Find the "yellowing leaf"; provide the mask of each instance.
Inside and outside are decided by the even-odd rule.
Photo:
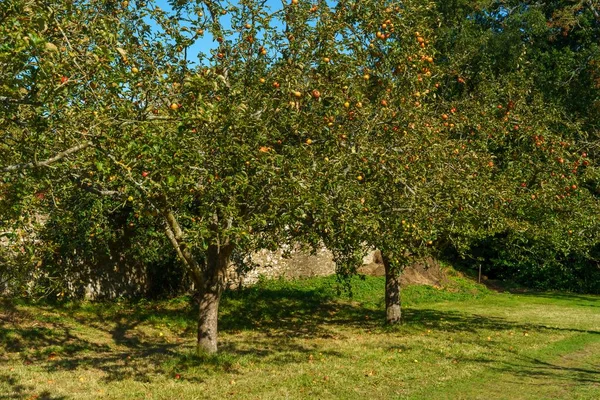
[[[54,52],[58,52],[59,50],[57,46],[52,43],[48,42],[45,44],[45,48],[47,51]]]
[[[123,48],[117,47],[116,49],[119,54],[123,57],[126,58],[127,56],[127,52]]]

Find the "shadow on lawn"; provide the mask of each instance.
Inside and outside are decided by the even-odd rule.
[[[593,366],[589,368],[576,367],[560,365],[559,362],[553,363],[541,360],[537,358],[524,356],[519,356],[514,363],[507,363],[503,371],[513,371],[514,374],[523,375],[528,377],[541,378],[546,378],[554,380],[567,381],[577,381],[583,383],[600,384],[600,370],[594,368]]]
[[[573,328],[563,328],[535,323],[520,323],[512,321],[499,317],[492,317],[466,313],[455,311],[442,311],[430,309],[408,309],[403,312],[403,323],[410,325],[419,326],[421,325],[429,329],[436,329],[451,332],[476,332],[483,329],[487,329],[495,331],[517,330],[526,331],[542,330],[575,332],[582,333],[600,335],[600,330],[589,330]]]
[[[77,369],[83,367],[102,371],[105,381],[118,381],[129,379],[146,382],[156,375],[170,375],[181,374],[181,379],[201,381],[201,377],[217,372],[235,373],[241,360],[253,362],[267,362],[271,365],[284,365],[306,361],[308,354],[324,350],[299,343],[297,338],[344,339],[347,327],[375,334],[430,329],[452,332],[476,332],[480,330],[523,330],[558,329],[567,331],[582,332],[576,329],[561,329],[532,324],[516,323],[505,319],[458,312],[423,309],[408,309],[403,312],[404,325],[399,328],[383,325],[384,312],[381,306],[375,303],[365,305],[349,302],[335,302],[333,297],[318,289],[279,289],[251,288],[227,294],[222,302],[219,326],[222,332],[227,334],[220,344],[221,354],[201,357],[193,355],[196,308],[183,305],[175,309],[169,309],[151,304],[130,305],[127,309],[106,312],[100,304],[95,312],[78,313],[73,317],[81,326],[97,331],[97,336],[74,333],[73,328],[64,322],[44,322],[38,327],[33,318],[25,323],[15,317],[11,323],[0,324],[0,345],[5,351],[19,356],[25,364],[34,364],[49,371]],[[167,323],[171,321],[184,322],[186,339],[184,343],[176,339],[170,342],[152,335],[145,335],[134,328],[153,319]],[[73,305],[62,309],[60,305],[51,308],[64,315],[72,313]],[[326,354],[333,357],[344,357],[340,352],[332,351]],[[238,336],[250,331],[259,332],[263,334]],[[14,388],[21,388],[18,382],[8,383]],[[12,316],[19,312],[12,308]],[[596,331],[582,331],[595,334],[600,333]]]
[[[549,292],[536,292],[534,293],[521,293],[518,295],[524,296],[528,296],[547,299],[552,300],[558,300],[567,302],[571,305],[575,305],[585,307],[600,307],[600,295],[591,295],[571,293]]]
[[[46,390],[34,395],[31,394],[36,392],[34,387],[21,384],[17,379],[9,375],[4,374],[0,374],[0,387],[5,387],[8,391],[4,393],[0,393],[0,400],[2,400],[32,398],[39,400],[62,400],[67,398],[63,396],[55,396]]]
[[[568,386],[574,384],[600,386],[600,370],[593,365],[588,367],[582,366],[575,366],[561,365],[561,358],[556,358],[551,361],[545,361],[538,358],[517,354],[511,351],[510,361],[500,361],[484,358],[462,358],[459,362],[467,362],[488,364],[487,368],[500,374],[500,380],[509,380],[511,384],[518,385],[526,385],[530,386],[535,385],[563,385]],[[525,383],[522,379],[527,379]]]
[[[233,332],[248,330],[259,330],[271,335],[283,335],[289,337],[313,337],[330,338],[335,327],[349,327],[367,330],[374,333],[399,329],[395,326],[389,327],[384,324],[385,313],[383,304],[376,303],[364,304],[348,302],[336,302],[333,297],[323,294],[318,290],[308,290],[286,289],[278,290],[263,289],[242,291],[224,300],[220,317],[220,328],[226,331]],[[408,327],[443,330],[449,332],[475,332],[484,329],[499,331],[506,330],[532,331],[538,329],[600,334],[600,330],[585,330],[573,328],[559,328],[539,324],[514,322],[500,317],[492,317],[454,311],[443,311],[431,309],[422,309],[404,308],[402,314],[403,325]]]

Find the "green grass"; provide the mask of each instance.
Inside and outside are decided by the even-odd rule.
[[[285,399],[562,399],[600,399],[600,297],[555,293],[527,294],[497,294],[458,276],[444,290],[423,286],[413,286],[403,290],[403,325],[392,327],[383,325],[383,280],[379,278],[354,279],[353,296],[339,292],[336,280],[332,277],[292,281],[265,281],[252,288],[227,293],[222,303],[220,318],[220,355],[201,357],[194,355],[195,311],[186,297],[160,302],[67,303],[55,305],[9,300],[0,303],[0,399]]]

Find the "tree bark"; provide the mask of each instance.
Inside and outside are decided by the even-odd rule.
[[[222,245],[210,245],[202,263],[198,262],[190,247],[185,243],[183,231],[175,216],[170,210],[165,196],[160,199],[162,208],[161,212],[165,221],[165,232],[191,277],[196,289],[196,298],[199,307],[197,337],[197,354],[211,354],[217,352],[218,332],[218,309],[221,296],[226,284],[226,272],[234,246],[228,242]]]
[[[204,278],[198,290],[199,316],[198,314],[197,350],[198,354],[212,354],[217,352],[218,330],[218,308],[221,297],[226,285],[226,272],[233,247],[232,245],[220,246],[211,245],[208,250],[205,262]]]
[[[395,324],[401,321],[400,275],[398,269],[392,266],[388,257],[382,253],[382,259],[385,269],[385,274],[386,278],[385,289],[386,313],[386,324]]]
[[[199,290],[199,307],[197,341],[197,352],[199,355],[204,354],[212,354],[217,352],[218,326],[218,309],[221,295],[220,291],[213,291]]]
[[[39,167],[47,167],[51,164],[55,162],[59,161],[68,156],[74,153],[78,152],[87,148],[93,144],[90,142],[85,142],[65,150],[48,159],[38,162],[33,162],[21,164],[17,164],[5,167],[2,170],[2,172],[8,172]]]

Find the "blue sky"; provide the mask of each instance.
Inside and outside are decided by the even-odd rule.
[[[192,46],[188,48],[188,58],[192,63],[196,63],[198,61],[196,55],[201,52],[204,53],[208,53],[212,49],[216,47],[216,43],[210,35],[205,35],[205,37],[200,39]],[[274,11],[278,10],[282,8],[282,0],[267,0],[265,5]],[[171,10],[168,0],[156,0],[156,5],[167,12]],[[224,1],[224,4],[230,4],[234,5],[238,3],[234,0],[230,0],[228,3]],[[286,4],[290,3],[290,0],[284,0]]]

